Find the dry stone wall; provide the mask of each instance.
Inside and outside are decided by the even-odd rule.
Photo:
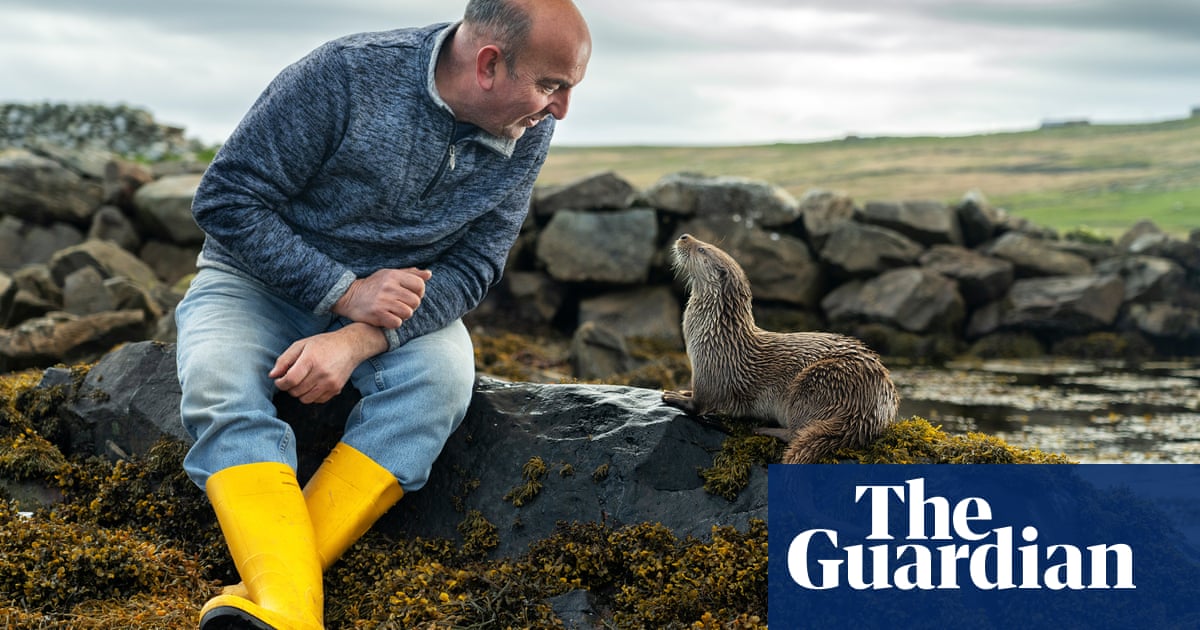
[[[753,286],[760,326],[774,330],[827,329],[859,335],[883,353],[936,361],[976,348],[1039,347],[1049,353],[1100,333],[1125,350],[1147,356],[1195,355],[1200,347],[1200,229],[1185,239],[1172,238],[1149,223],[1138,224],[1114,244],[1066,240],[992,206],[978,190],[951,204],[930,200],[858,201],[836,191],[812,190],[799,199],[769,182],[677,172],[640,191],[616,173],[608,171],[562,186],[540,186],[502,282],[468,319],[491,329],[553,329],[576,337],[572,362],[579,377],[602,378],[613,369],[637,367],[624,342],[639,336],[681,348],[680,319],[687,295],[670,270],[670,245],[683,232],[717,243],[742,263]],[[190,203],[204,166],[185,161],[133,162],[121,154],[181,148],[182,132],[156,123],[139,109],[3,105],[0,112],[0,372],[95,357],[108,344],[144,339],[173,340],[173,309],[182,294],[203,237],[190,216]]]
[[[146,110],[126,105],[72,105],[43,102],[39,103],[12,103],[0,104],[0,146],[45,150],[93,151],[114,153],[130,157],[138,156],[153,161],[183,156],[196,151],[200,148],[195,141],[188,140],[182,127],[161,124]]]

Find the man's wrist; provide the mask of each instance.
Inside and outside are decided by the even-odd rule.
[[[364,359],[381,353],[387,350],[389,346],[385,333],[381,328],[360,322],[352,322],[340,330],[349,337],[355,348],[359,349]]]
[[[348,317],[347,310],[352,294],[355,290],[359,281],[356,279],[349,285],[344,293],[334,303],[330,308],[330,312],[344,317]]]

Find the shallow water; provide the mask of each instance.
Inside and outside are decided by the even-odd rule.
[[[902,396],[900,417],[922,416],[951,433],[979,431],[1001,437],[1014,446],[1061,453],[1081,462],[1168,463],[1200,463],[1200,361],[1146,363],[1135,366],[1115,363],[1047,359],[1014,361],[1004,360],[952,364],[944,368],[896,368],[891,371]]]

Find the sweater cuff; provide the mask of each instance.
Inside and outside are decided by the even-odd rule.
[[[400,346],[403,342],[400,337],[398,329],[384,329],[385,338],[387,339],[388,347],[388,351],[394,350]]]
[[[353,272],[347,270],[339,278],[314,310],[314,314],[321,315],[329,313],[338,300],[345,294],[356,277]]]

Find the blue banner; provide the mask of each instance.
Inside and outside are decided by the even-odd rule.
[[[1010,629],[1200,628],[1200,465],[772,465],[769,469],[769,552],[768,621],[772,630],[826,627],[907,629],[935,628]]]

